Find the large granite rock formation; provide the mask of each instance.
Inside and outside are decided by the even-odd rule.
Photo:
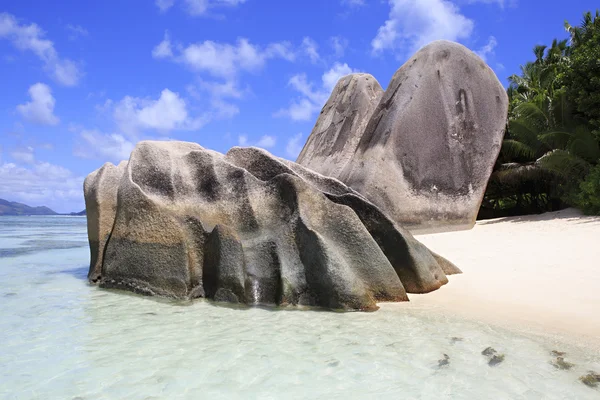
[[[373,112],[365,111],[362,115],[363,120],[353,124],[357,131],[346,132],[345,136],[354,139],[360,136],[360,142],[351,156],[330,143],[336,139],[334,130],[323,132],[323,125],[329,125],[330,111],[322,113],[297,162],[316,171],[339,179],[366,197],[386,213],[390,218],[413,232],[428,232],[471,228],[474,224],[487,183],[499,151],[505,128],[508,103],[506,92],[491,69],[479,57],[462,45],[446,41],[436,41],[423,48],[396,72],[384,94]],[[343,99],[365,97],[359,86],[348,87],[347,81],[361,80],[360,75],[342,78],[324,109],[336,109],[337,115],[349,116],[354,112],[353,105]],[[337,169],[330,163],[339,163],[342,169]]]
[[[117,167],[110,163],[105,163],[101,168],[93,172],[87,176],[84,182],[84,194],[86,206],[88,238],[91,252],[91,258],[88,279],[92,282],[97,281],[100,276],[103,263],[104,251],[114,224],[117,207],[117,188],[127,166],[127,162],[122,161]]]
[[[380,85],[372,75],[360,73],[346,76],[340,79],[322,110],[315,126],[296,162],[306,167],[314,170],[324,175],[338,177],[346,165],[353,157],[370,118],[378,104],[384,92]]]
[[[115,167],[108,164],[87,177],[84,185],[91,252],[90,281],[99,283],[101,287],[124,289],[144,294],[183,298],[206,297],[220,301],[261,304],[321,306],[336,309],[375,309],[377,301],[407,301],[407,293],[422,293],[434,290],[447,283],[446,275],[460,272],[453,264],[429,250],[362,196],[339,181],[313,172],[297,164],[276,158],[265,151],[255,148],[233,148],[225,155],[205,149],[194,143],[145,141],[138,144],[132,153],[129,162]]]

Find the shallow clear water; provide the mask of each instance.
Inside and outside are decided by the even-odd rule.
[[[343,313],[227,307],[200,300],[190,303],[176,303],[98,289],[87,284],[88,253],[84,217],[0,217],[0,399],[209,399],[258,398],[262,399],[299,398],[329,399],[368,398],[438,399],[599,399],[600,389],[587,388],[577,378],[591,370],[600,371],[600,355],[577,346],[441,314],[438,310],[421,308],[405,303],[384,306],[376,313]],[[576,365],[570,371],[558,370],[550,364],[552,350],[567,351],[566,360]],[[481,351],[489,345],[505,355],[505,361],[491,368]],[[449,355],[449,364],[441,367],[437,364],[444,354]]]

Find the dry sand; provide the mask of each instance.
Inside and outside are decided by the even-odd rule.
[[[504,218],[478,222],[473,230],[415,236],[430,248],[449,259],[462,269],[463,274],[449,277],[450,282],[438,291],[424,295],[411,295],[411,301],[416,305],[432,306],[451,313],[459,314],[502,325],[510,325],[549,334],[579,338],[594,345],[600,345],[600,217],[585,217],[573,209],[531,216]]]

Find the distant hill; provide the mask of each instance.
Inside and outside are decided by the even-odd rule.
[[[13,216],[18,215],[58,215],[58,213],[47,207],[43,206],[35,207],[31,207],[27,205],[21,203],[15,202],[11,202],[0,198],[0,215],[9,215]]]
[[[76,216],[86,216],[86,210],[83,210],[79,212],[72,212],[67,215]]]

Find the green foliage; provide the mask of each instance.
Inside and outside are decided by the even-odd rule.
[[[597,167],[600,160],[600,15],[597,11],[595,19],[587,12],[581,26],[575,27],[565,24],[572,40],[553,41],[551,47],[540,45],[533,47],[535,59],[521,66],[521,74],[509,77],[510,87],[506,90],[509,98],[509,112],[505,137],[480,210],[480,218],[551,211],[566,206],[577,206],[589,213],[600,213],[597,206],[600,198]]]
[[[580,26],[574,27],[565,22],[565,27],[570,34],[572,43],[569,56],[570,62],[566,77],[568,82],[567,91],[569,98],[576,106],[576,112],[588,121],[594,127],[597,138],[600,138],[600,11],[596,11],[595,17],[591,12],[586,12]]]
[[[580,191],[576,199],[577,205],[583,212],[589,215],[600,215],[600,163],[594,167],[580,185]]]

